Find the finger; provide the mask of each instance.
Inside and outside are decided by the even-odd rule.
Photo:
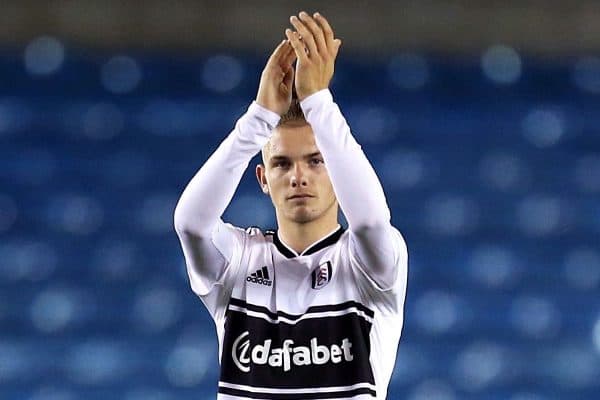
[[[295,52],[294,49],[291,44],[288,44],[289,52],[284,56],[283,57],[282,65],[289,66],[291,66],[297,57]]]
[[[337,55],[339,51],[340,46],[341,48],[342,41],[339,39],[335,39],[334,42],[334,56],[338,56]]]
[[[286,72],[283,81],[284,86],[285,84],[286,89],[291,90],[291,87],[293,83],[294,75],[294,69],[291,65],[290,67]]]
[[[318,50],[313,36],[310,31],[297,16],[290,17],[290,21],[297,31],[302,37],[302,41],[306,44],[309,52],[309,57],[312,53],[314,55],[318,54]]]
[[[285,33],[293,48],[295,53],[296,58],[302,61],[307,61],[308,59],[305,48],[304,44],[300,40],[298,32],[295,32],[290,29],[286,29]]]
[[[332,29],[330,25],[324,16],[323,16],[318,12],[314,14],[315,19],[319,24],[324,34],[326,44],[329,50],[332,51],[335,49],[334,42],[334,34]]]
[[[296,57],[295,51],[293,47],[292,43],[289,39],[287,40],[286,40],[288,51],[284,57],[285,61],[288,62],[288,60],[291,64]]]
[[[299,15],[300,19],[304,24],[311,32],[316,43],[317,48],[319,52],[324,55],[327,54],[328,47],[327,46],[322,29],[308,13],[302,11]]]
[[[286,46],[285,45],[287,41],[283,40],[275,49],[267,62],[267,64],[271,64],[277,62],[278,58],[279,60],[281,56],[286,48]]]
[[[294,52],[294,50],[289,40],[286,40],[285,49],[285,50],[281,56],[282,63],[286,63],[289,58],[292,54],[296,54]]]
[[[295,52],[289,40],[285,40],[284,48],[277,61],[277,65],[284,75],[288,71],[296,57]]]

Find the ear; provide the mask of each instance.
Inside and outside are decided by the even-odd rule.
[[[268,195],[269,194],[269,190],[266,177],[266,169],[264,165],[259,163],[256,167],[256,176],[259,184],[263,193]]]

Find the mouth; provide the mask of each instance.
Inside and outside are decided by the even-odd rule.
[[[314,196],[307,194],[296,194],[291,196],[290,197],[289,195],[288,200],[305,199],[314,197]]]

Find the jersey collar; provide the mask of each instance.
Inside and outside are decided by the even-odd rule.
[[[342,226],[338,225],[338,227],[331,233],[320,239],[308,247],[302,252],[298,253],[290,247],[283,242],[279,237],[277,231],[273,232],[273,242],[276,247],[285,257],[289,258],[293,258],[299,256],[311,255],[322,249],[331,245],[337,242],[340,237],[341,237],[345,230]]]

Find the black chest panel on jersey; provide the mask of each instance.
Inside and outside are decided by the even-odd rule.
[[[310,306],[303,315],[292,315],[279,311],[275,313],[262,306],[253,305],[232,297],[227,312],[221,364],[220,393],[243,397],[277,399],[307,399],[351,397],[360,394],[375,396],[373,374],[369,359],[371,350],[369,336],[372,324],[373,311],[354,301],[331,305]],[[327,391],[327,387],[336,387],[335,392]],[[256,388],[269,388],[262,392]],[[293,389],[305,389],[295,393]]]

